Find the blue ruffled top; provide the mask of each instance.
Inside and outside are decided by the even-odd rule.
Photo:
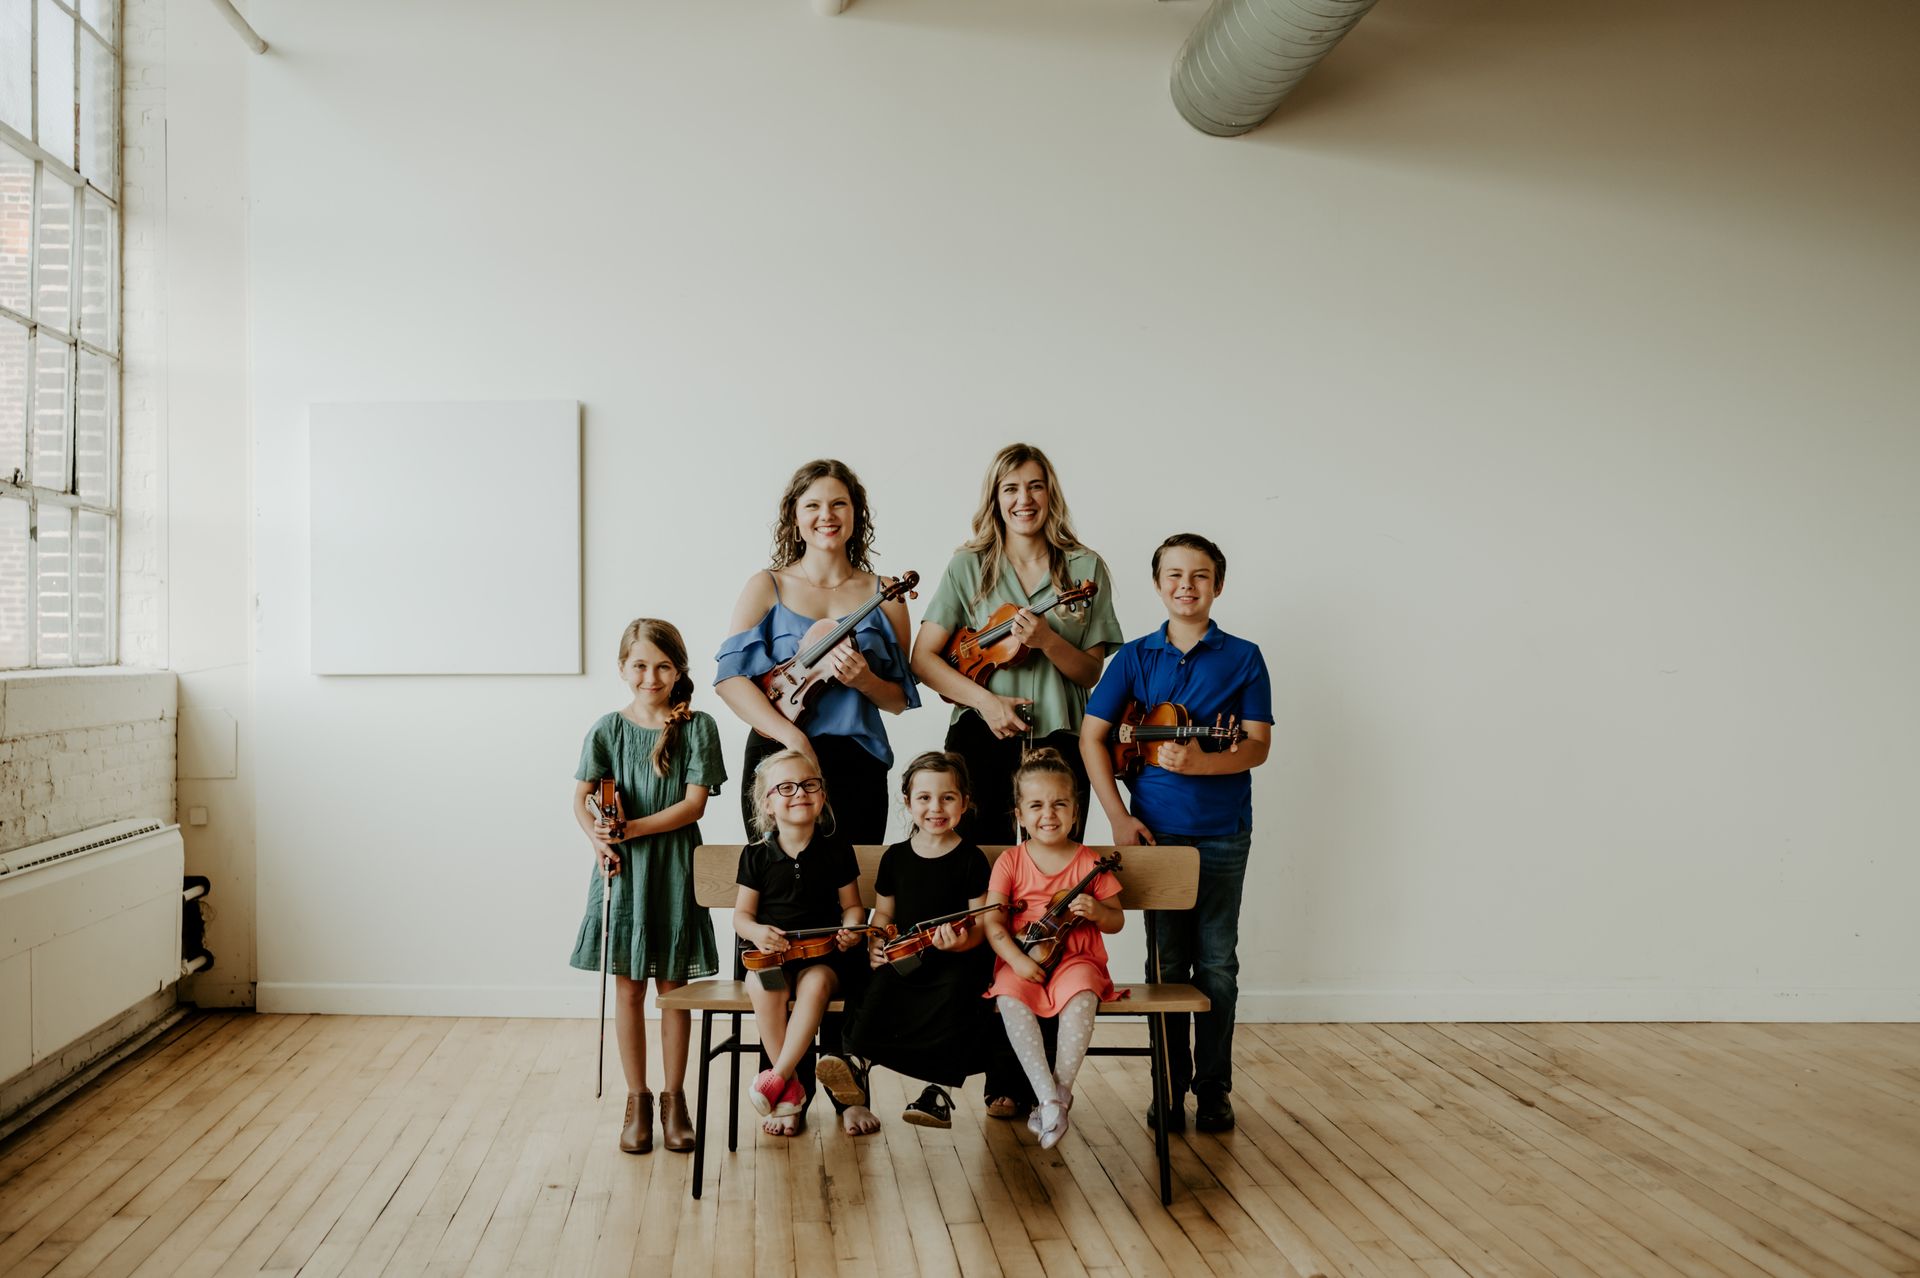
[[[777,600],[754,626],[728,638],[716,654],[716,682],[735,676],[758,677],[797,655],[803,636],[818,620],[798,613]],[[841,736],[850,738],[889,767],[893,759],[880,708],[854,689],[831,681],[799,725],[810,737]],[[902,685],[909,709],[920,706],[916,681],[883,610],[875,609],[860,622],[850,637],[877,677]]]

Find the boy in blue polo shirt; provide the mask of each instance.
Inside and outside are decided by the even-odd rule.
[[[1150,843],[1197,846],[1201,854],[1198,893],[1192,910],[1151,912],[1160,970],[1147,972],[1148,981],[1191,982],[1211,999],[1211,1011],[1194,1016],[1191,1048],[1185,1016],[1169,1019],[1170,1130],[1184,1128],[1183,1098],[1190,1082],[1196,1097],[1196,1127],[1203,1132],[1231,1129],[1231,1054],[1237,996],[1239,914],[1252,825],[1250,770],[1268,758],[1272,720],[1270,680],[1258,645],[1225,633],[1210,619],[1212,605],[1224,585],[1226,559],[1214,542],[1185,532],[1167,538],[1153,554],[1152,577],[1169,619],[1157,632],[1123,645],[1109,662],[1087,705],[1079,740],[1095,795],[1109,817],[1115,845]],[[1184,741],[1161,744],[1158,766],[1145,766],[1129,784],[1134,807],[1129,813],[1115,782],[1107,741],[1130,701],[1147,708],[1166,701],[1184,705],[1197,725],[1238,719],[1248,739],[1222,752],[1206,752]]]

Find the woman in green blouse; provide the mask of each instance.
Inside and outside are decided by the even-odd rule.
[[[1011,777],[1026,749],[1051,744],[1077,769],[1080,813],[1087,812],[1088,783],[1080,764],[1077,736],[1090,690],[1098,681],[1107,651],[1124,640],[1113,609],[1110,577],[1104,560],[1077,540],[1054,468],[1040,450],[1024,443],[1002,448],[989,467],[969,540],[952,558],[924,615],[912,652],[912,673],[955,705],[945,747],[962,755],[970,770],[975,800],[960,833],[979,845],[1016,843]],[[961,627],[980,629],[995,610],[1008,602],[1019,606],[1013,633],[1031,653],[1018,666],[997,670],[984,688],[959,674],[942,657],[951,635]],[[1089,578],[1099,587],[1096,596],[1078,609],[1056,608],[1039,617],[1028,609]]]
[[[1012,775],[1028,748],[1052,745],[1075,771],[1081,838],[1090,791],[1078,747],[1078,734],[1090,691],[1098,681],[1107,652],[1125,639],[1113,609],[1110,574],[1102,558],[1078,542],[1054,468],[1039,449],[1023,443],[1002,448],[988,469],[970,539],[952,558],[921,622],[911,656],[912,673],[955,705],[945,747],[966,759],[975,798],[961,822],[961,837],[980,845],[1017,843],[1019,836],[1013,816]],[[1005,603],[1016,603],[1015,636],[1031,652],[1018,666],[996,670],[984,687],[960,675],[942,656],[953,633],[962,626],[977,630]],[[1034,1104],[1030,1081],[1003,1044],[986,1073],[987,1113],[994,1118],[1013,1119]],[[1076,610],[1059,606],[1039,617],[1028,609],[1089,578],[1098,592]]]

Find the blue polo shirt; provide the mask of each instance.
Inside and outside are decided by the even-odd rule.
[[[1089,700],[1086,714],[1118,724],[1130,699],[1148,707],[1168,700],[1186,706],[1196,723],[1212,723],[1216,715],[1236,717],[1243,722],[1272,723],[1270,678],[1258,645],[1230,635],[1212,622],[1192,651],[1183,653],[1167,640],[1167,627],[1123,645],[1109,662]],[[1148,765],[1130,785],[1133,813],[1163,842],[1165,832],[1206,836],[1231,834],[1252,830],[1251,775],[1245,771],[1227,775],[1182,776]]]

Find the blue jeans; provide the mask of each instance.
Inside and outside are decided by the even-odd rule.
[[[1158,972],[1150,955],[1146,975],[1148,982],[1191,983],[1211,999],[1210,1012],[1166,1018],[1169,1077],[1176,1099],[1191,1086],[1230,1091],[1237,995],[1239,919],[1251,831],[1231,835],[1197,836],[1154,830],[1155,842],[1164,845],[1193,845],[1200,851],[1200,869],[1195,906],[1187,911],[1149,911],[1149,924],[1158,949]]]

